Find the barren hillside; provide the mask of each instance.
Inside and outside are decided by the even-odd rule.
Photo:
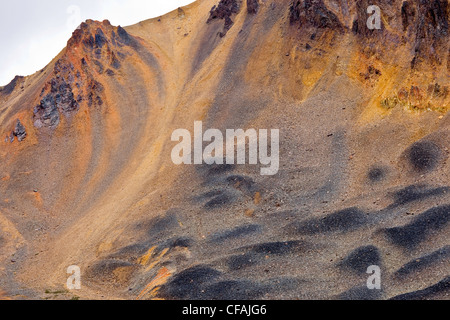
[[[74,296],[90,299],[449,299],[450,275],[450,166],[449,157],[450,109],[450,8],[448,0],[246,0],[201,0],[168,14],[124,28],[111,25],[108,21],[86,21],[73,34],[66,47],[46,68],[28,77],[17,77],[0,91],[0,296],[16,299],[69,299]],[[261,176],[260,165],[174,165],[171,158],[173,131],[182,128],[193,132],[195,121],[203,121],[204,129],[280,129],[280,169],[275,176]],[[81,266],[82,290],[66,291],[67,266]],[[382,273],[382,290],[367,290],[367,266],[380,265]],[[367,6],[374,4],[381,8],[381,29],[367,29]]]

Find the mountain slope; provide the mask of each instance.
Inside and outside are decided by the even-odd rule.
[[[83,298],[168,299],[330,299],[448,298],[449,242],[449,99],[450,46],[448,24],[450,10],[447,0],[370,1],[382,10],[381,30],[366,29],[368,1],[284,0],[277,1],[201,0],[161,17],[124,28],[111,26],[109,22],[88,21],[75,31],[66,48],[44,70],[26,78],[18,77],[0,91],[1,174],[0,179],[0,289],[11,298],[51,298],[66,285],[68,265],[81,266],[83,290],[62,294],[66,299],[75,294]],[[207,165],[175,166],[171,161],[172,131],[181,128],[193,131],[194,121],[202,121],[205,128],[230,129],[280,129],[280,170],[276,176],[260,176],[260,166]],[[382,271],[382,291],[366,289],[367,266],[378,265]]]

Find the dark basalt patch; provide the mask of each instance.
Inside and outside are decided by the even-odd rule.
[[[442,229],[448,224],[450,217],[450,204],[445,206],[435,207],[423,213],[412,221],[412,222],[402,227],[396,227],[385,230],[385,233],[392,243],[406,249],[414,249],[422,242],[426,240],[427,236]]]
[[[251,191],[252,190],[255,183],[250,177],[248,177],[237,175],[231,175],[233,176],[229,176],[226,180],[229,185],[238,190],[245,192]]]
[[[228,259],[227,264],[230,270],[232,271],[241,270],[258,264],[263,260],[261,256],[261,255],[250,252],[251,253],[247,253],[240,255],[236,255],[232,256]]]
[[[240,226],[230,230],[220,232],[215,234],[211,236],[209,241],[216,243],[221,243],[225,241],[245,237],[249,235],[257,233],[261,231],[261,227],[258,225],[243,225],[245,226]]]
[[[367,175],[368,180],[372,183],[374,183],[382,181],[386,176],[386,169],[381,167],[374,167],[370,169]]]
[[[350,208],[336,212],[322,218],[317,218],[307,221],[294,223],[288,226],[289,229],[296,233],[303,234],[308,234],[312,235],[321,233],[338,232],[348,232],[357,229],[362,226],[367,222],[366,214],[357,208]]]
[[[177,215],[173,212],[169,211],[166,215],[159,217],[155,218],[139,227],[146,229],[149,236],[153,239],[162,239],[173,232],[179,225],[177,218]]]
[[[41,101],[39,105],[34,108],[34,126],[38,128],[47,127],[55,128],[59,124],[60,120],[60,115],[53,95],[48,93]]]
[[[75,100],[73,92],[71,87],[68,83],[63,80],[61,80],[59,84],[59,88],[54,97],[55,97],[55,101],[58,108],[61,111],[65,114],[77,110],[79,106],[78,107],[78,102]]]
[[[415,56],[411,63],[411,67],[413,68],[423,61],[434,61],[438,64],[442,63],[442,59],[437,52],[443,46],[447,45],[449,41],[449,24],[448,20],[449,14],[449,5],[448,0],[433,0],[429,1],[423,0],[418,1],[407,1],[408,4],[402,14],[403,25],[404,29],[411,28],[415,35]]]
[[[114,53],[111,53],[111,61],[110,63],[111,67],[112,67],[117,70],[121,68],[121,63],[120,61]]]
[[[227,259],[227,266],[233,271],[244,269],[261,263],[266,260],[269,256],[287,256],[293,254],[298,254],[304,252],[309,247],[308,243],[301,241],[297,241],[272,242],[262,243],[254,245],[239,248],[236,250],[244,253],[235,255],[234,255]]]
[[[344,31],[345,28],[340,21],[336,15],[328,9],[322,0],[296,0],[291,4],[290,11],[290,24],[299,24],[300,28],[306,27],[310,27],[324,29],[329,29],[339,31]]]
[[[103,94],[104,88],[102,84],[95,80],[91,80],[89,83],[88,88],[88,106],[90,107],[95,106],[99,106],[103,105],[103,101],[101,96],[102,92]]]
[[[92,50],[93,49],[95,44],[95,40],[93,36],[91,35],[89,35],[89,36],[83,39],[82,42],[85,48]]]
[[[253,253],[257,254],[268,255],[278,255],[282,256],[303,251],[307,246],[306,242],[300,241],[286,241],[284,242],[273,242],[263,243],[251,246],[243,249],[246,249]]]
[[[399,270],[395,272],[395,276],[399,279],[403,279],[407,277],[423,270],[429,267],[432,267],[439,264],[447,262],[447,264],[450,259],[450,246],[446,246],[430,254],[413,260],[402,266]]]
[[[450,191],[450,187],[428,188],[425,186],[415,185],[411,185],[394,193],[394,198],[395,202],[389,207],[395,207],[403,205],[408,203],[425,199],[430,197],[443,195]]]
[[[345,269],[351,270],[359,274],[365,274],[369,266],[375,265],[380,266],[382,261],[380,253],[377,247],[370,245],[372,246],[367,246],[358,248],[354,251],[349,254],[339,266]]]
[[[205,184],[213,184],[216,188],[217,183],[221,182],[225,179],[226,175],[228,175],[235,169],[235,165],[229,164],[223,163],[225,164],[216,164],[208,165],[204,164],[196,166],[195,169],[200,178],[203,180]]]
[[[88,23],[84,22],[80,24],[80,26],[72,33],[72,37],[68,40],[67,46],[68,44],[68,47],[73,47],[80,43],[84,46],[82,47],[89,49],[93,49],[95,44],[95,40],[93,35],[89,33],[89,28]]]
[[[230,204],[234,202],[235,198],[231,193],[227,192],[223,192],[223,193],[215,197],[206,203],[204,207],[207,209],[213,209],[222,207]]]
[[[108,41],[105,36],[102,30],[103,29],[98,28],[95,35],[95,47],[98,48],[102,48],[107,42]]]
[[[259,0],[247,0],[247,10],[249,14],[256,14],[258,12],[259,6]]]
[[[425,173],[431,171],[436,168],[439,163],[441,152],[440,148],[434,143],[430,141],[421,141],[413,144],[406,152],[406,156],[407,160],[414,171],[418,173]]]
[[[208,166],[208,172],[207,174],[211,176],[223,174],[230,171],[234,170],[235,166],[234,165],[226,164],[220,165],[214,164],[210,166]]]
[[[426,300],[431,299],[437,296],[449,294],[450,290],[450,277],[446,277],[446,278],[436,284],[422,290],[412,292],[404,294],[391,298],[391,300]]]
[[[25,127],[22,124],[19,119],[18,119],[16,123],[15,130],[14,128],[13,135],[17,138],[19,142],[23,141],[26,137],[27,135]]]
[[[233,203],[244,196],[253,196],[255,182],[250,177],[239,175],[233,175],[226,177],[222,176],[229,171],[233,170],[234,166],[230,165],[214,165],[210,166],[202,165],[203,166],[198,166],[197,171],[203,178],[205,185],[212,186],[214,189],[193,198],[194,202],[200,202],[208,200],[204,207],[207,209],[213,209],[222,207]]]
[[[75,99],[72,86],[74,85],[78,87],[80,86],[80,76],[78,71],[76,71],[72,63],[68,62],[64,59],[61,59],[56,62],[54,69],[54,76],[46,86],[42,89],[41,96],[47,93],[42,99],[39,105],[34,108],[34,114],[33,119],[35,127],[40,128],[45,127],[56,128],[60,122],[60,118],[61,114],[68,116],[79,109],[79,101],[80,103],[83,97],[79,96]]]
[[[117,33],[118,34],[120,43],[121,43],[124,45],[128,45],[132,44],[132,37],[128,34],[126,30],[120,26],[118,26]]]
[[[168,283],[162,286],[159,292],[159,296],[166,299],[187,300],[240,300],[257,299],[270,292],[292,290],[298,288],[299,282],[297,279],[287,278],[281,278],[271,279],[262,283],[257,282],[244,279],[234,280],[221,280],[220,278],[223,274],[217,270],[205,265],[199,265],[186,270],[178,274]]]
[[[231,18],[235,14],[236,14],[240,11],[241,5],[242,0],[221,0],[217,6],[213,6],[210,12],[210,15],[207,21],[209,23],[214,20],[224,20],[224,27],[223,32],[220,33],[220,37],[224,37],[231,28],[234,23]]]
[[[381,290],[371,290],[366,287],[368,286],[363,286],[361,287],[356,287],[349,290],[343,293],[338,296],[338,299],[343,300],[377,300],[382,299],[383,295],[383,291]]]
[[[194,242],[195,241],[191,238],[185,237],[181,237],[169,241],[169,242],[168,246],[171,248],[188,248],[193,246]]]
[[[195,242],[189,237],[185,237],[181,232],[180,220],[177,210],[168,210],[166,214],[136,223],[130,228],[129,232],[136,235],[138,241],[132,245],[124,248],[114,254],[112,257],[124,260],[127,255],[132,256],[135,261],[147,252],[151,247],[157,247],[156,251],[166,249],[166,248],[173,249],[180,247],[191,247]]]
[[[6,143],[11,142],[9,143],[13,143],[15,138],[14,139],[14,135],[11,133],[8,137],[8,134],[5,138],[4,142]]]
[[[221,0],[217,6],[213,6],[213,7],[210,12],[210,16],[208,20],[209,23],[211,20],[220,19],[224,19],[231,16],[231,15],[236,14],[240,11],[241,1],[237,0]]]
[[[186,270],[185,270],[174,276],[174,278],[168,283],[162,286],[159,292],[161,297],[168,299],[199,299],[201,296],[201,290],[221,275],[222,273],[206,265],[199,265]]]
[[[103,64],[97,60],[93,60],[93,62],[97,68],[97,72],[100,74],[103,74],[104,70]]]
[[[213,198],[218,196],[222,194],[223,194],[224,191],[222,190],[213,190],[202,194],[194,199],[199,200],[203,200]]]

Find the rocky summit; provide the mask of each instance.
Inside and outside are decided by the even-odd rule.
[[[15,299],[318,299],[449,299],[450,291],[450,163],[449,159],[450,109],[450,8],[448,0],[200,0],[163,16],[126,27],[114,26],[108,21],[85,21],[74,31],[65,48],[42,70],[27,77],[17,77],[0,90],[0,290],[0,297]],[[171,157],[176,144],[173,132],[194,134],[194,123],[201,121],[205,134],[232,129],[279,132],[279,170],[273,175],[261,175],[265,163],[229,161],[199,162],[174,164]],[[73,266],[80,270],[81,288],[73,291],[66,285]],[[367,270],[381,273],[381,288],[370,289]],[[212,139],[190,141],[206,147]]]

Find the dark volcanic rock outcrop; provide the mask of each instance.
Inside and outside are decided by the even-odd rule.
[[[34,123],[35,127],[39,128],[44,127],[55,127],[59,124],[60,120],[60,116],[53,96],[48,93],[41,101],[39,105],[34,108]]]
[[[375,0],[377,1],[362,0],[358,0],[355,4],[356,12],[356,16],[352,24],[352,31],[356,34],[360,35],[366,38],[370,38],[374,37],[379,36],[380,40],[384,37],[382,32],[386,29],[384,23],[385,20],[381,18],[380,30],[376,29],[369,29],[367,26],[367,22],[370,16],[367,12],[369,6],[374,5],[380,7],[381,16],[389,16],[389,20],[394,19],[396,14],[398,13],[398,18],[400,15],[400,8],[396,8],[395,1]],[[398,5],[400,2],[398,0]]]
[[[100,60],[116,69],[120,68],[120,62],[118,57],[124,57],[124,53],[119,50],[124,47],[133,45],[133,38],[121,27],[113,27],[107,19],[100,23],[89,20],[86,22],[81,24],[79,28],[75,30],[67,45],[69,51],[75,52],[74,51],[81,47],[85,53],[84,62],[88,62],[92,59]]]
[[[344,27],[338,17],[331,11],[327,7],[322,0],[297,0],[292,3],[290,10],[290,20],[291,24],[299,23],[300,27],[311,27],[324,29],[325,28],[332,29],[338,31],[343,31]]]
[[[415,68],[424,62],[435,65],[441,65],[448,61],[449,49],[449,2],[445,0],[408,0],[404,1],[398,0],[358,0],[352,4],[345,0],[336,1],[316,0],[293,0],[290,6],[290,24],[299,25],[301,29],[309,28],[314,32],[318,29],[326,29],[341,32],[351,31],[360,37],[360,43],[364,50],[371,54],[375,52],[384,52],[388,53],[391,47],[406,45],[413,54],[410,67]],[[367,22],[375,17],[376,12],[367,11],[372,6],[376,6],[380,9],[379,14],[380,28],[369,28]]]
[[[73,33],[67,44],[66,54],[56,62],[53,73],[53,77],[42,90],[40,103],[34,109],[34,124],[37,128],[48,127],[54,128],[58,126],[62,115],[67,117],[79,110],[81,104],[85,101],[89,107],[103,105],[103,100],[101,96],[105,88],[98,80],[98,75],[102,75],[106,71],[108,76],[116,75],[111,69],[117,70],[121,68],[121,63],[126,57],[124,47],[136,44],[131,36],[121,27],[113,27],[108,21],[98,22],[88,20],[80,25]]]
[[[259,0],[247,0],[247,10],[249,14],[254,14],[258,12],[259,6]]]
[[[447,57],[448,51],[446,48],[449,42],[449,32],[448,28],[449,22],[449,5],[447,0],[418,0],[396,1],[379,0],[375,1],[361,0],[356,3],[356,17],[353,23],[353,32],[362,36],[366,39],[370,39],[382,44],[389,43],[392,45],[400,45],[405,43],[411,46],[411,50],[415,53],[411,64],[412,69],[425,60],[429,63],[441,64]],[[376,5],[380,7],[381,11],[381,30],[371,30],[367,28],[366,23],[368,18],[367,9],[369,5]]]
[[[81,45],[87,50],[100,49],[107,46],[117,46],[119,41],[123,45],[127,45],[131,43],[131,39],[127,32],[120,26],[116,28],[112,26],[108,20],[104,20],[102,23],[90,20],[82,23],[73,33],[67,44],[70,49]]]
[[[5,137],[5,143],[13,143],[16,137],[17,137],[18,141],[20,142],[26,139],[27,133],[25,128],[19,119],[17,119],[16,124],[13,131],[9,132],[11,133]]]
[[[22,124],[18,118],[14,131],[13,132],[15,138],[16,136],[19,142],[23,141],[26,137],[27,135],[25,127]]]
[[[439,52],[444,46],[448,45],[450,39],[449,34],[449,4],[447,0],[437,0],[429,1],[421,0],[414,3],[412,0],[405,2],[407,9],[402,10],[402,16],[407,18],[403,20],[403,26],[407,31],[415,36],[415,46],[414,51],[416,53],[411,66],[413,67],[425,60],[430,60],[440,64],[443,62]],[[407,14],[403,15],[404,10]]]
[[[385,234],[392,242],[394,244],[400,247],[410,250],[414,249],[431,235],[440,232],[449,223],[450,217],[450,205],[445,205],[430,209],[420,215],[407,225],[399,227],[390,228],[385,230]]]
[[[96,106],[100,106],[104,103],[101,97],[101,93],[105,90],[102,84],[97,81],[93,80],[91,80],[88,86],[88,92],[89,90],[88,97],[88,106],[90,107],[94,105]]]
[[[60,121],[60,113],[68,115],[72,112],[77,111],[79,107],[79,102],[83,99],[78,96],[78,101],[75,99],[72,87],[73,83],[80,88],[81,84],[79,81],[80,73],[75,71],[73,64],[60,58],[55,65],[54,69],[55,77],[50,82],[42,91],[41,96],[48,90],[49,91],[42,99],[39,105],[34,108],[34,124],[37,128],[48,127],[56,127]]]
[[[212,21],[217,19],[225,21],[224,25],[224,29],[222,33],[219,33],[221,37],[225,36],[228,31],[234,23],[231,17],[239,12],[241,7],[241,0],[221,0],[217,6],[213,6],[210,12],[210,16],[206,23],[210,23]]]
[[[369,266],[376,265],[380,265],[382,261],[380,252],[377,247],[372,245],[368,246],[361,247],[356,249],[348,255],[340,265],[342,268],[347,269],[360,274],[365,274]]]

